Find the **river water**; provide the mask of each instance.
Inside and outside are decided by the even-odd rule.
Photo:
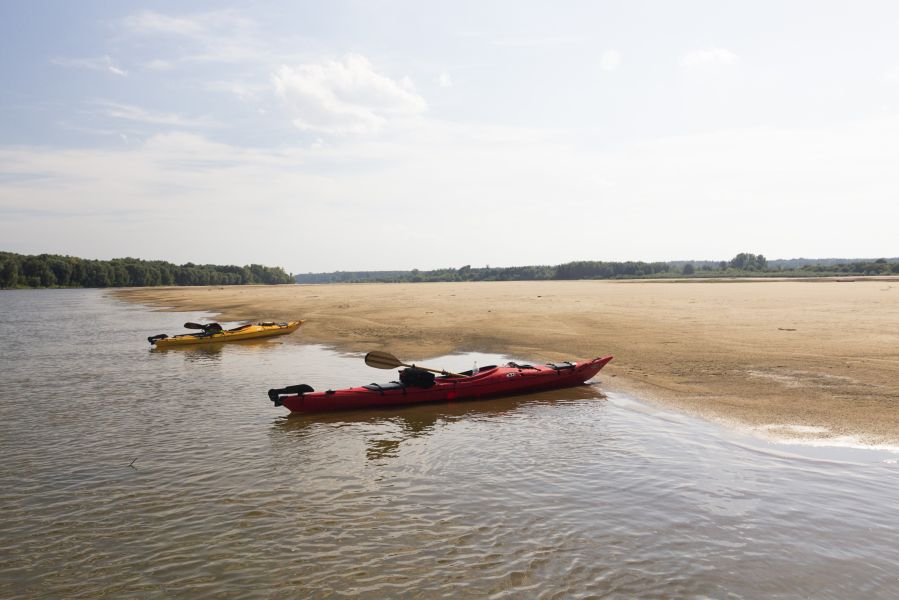
[[[192,350],[151,351],[145,339],[149,334],[179,332],[182,321],[203,319],[202,314],[154,312],[113,300],[94,290],[0,291],[0,511],[0,598],[324,598],[350,596],[368,598],[899,598],[899,465],[891,452],[780,446],[614,394],[604,395],[600,382],[570,390],[509,399],[315,416],[292,416],[266,399],[267,388],[305,382],[320,390],[393,379],[394,373],[366,368],[360,357],[302,344],[302,328],[290,337]],[[452,371],[509,359],[467,354],[430,362]]]

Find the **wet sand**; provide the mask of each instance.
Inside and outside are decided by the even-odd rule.
[[[864,443],[899,444],[899,278],[849,281],[615,281],[356,284],[125,289],[111,292],[121,299],[172,310],[203,310],[216,313],[219,320],[306,319],[308,323],[284,341],[327,344],[343,351],[389,350],[403,359],[418,361],[454,352],[485,351],[535,361],[588,358],[612,353],[616,358],[599,377],[604,388],[626,391],[655,403],[778,436],[828,438],[838,441],[847,436]],[[180,323],[173,322],[172,333],[180,333]]]

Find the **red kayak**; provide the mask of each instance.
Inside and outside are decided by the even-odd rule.
[[[567,362],[535,366],[510,363],[505,365],[484,367],[474,374],[470,372],[439,377],[414,367],[400,371],[400,381],[383,384],[373,384],[346,389],[316,392],[307,384],[269,390],[268,395],[276,406],[284,406],[293,412],[318,412],[460,400],[466,400],[522,394],[577,386],[583,384],[597,374],[613,357],[607,356],[579,363]]]

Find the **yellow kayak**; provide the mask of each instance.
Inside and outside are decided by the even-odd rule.
[[[148,337],[149,343],[159,348],[165,348],[196,344],[218,343],[253,339],[288,334],[297,330],[304,322],[303,320],[277,323],[273,322],[262,322],[254,324],[249,324],[228,330],[224,330],[218,323],[203,324],[185,323],[185,328],[203,330],[199,333],[193,334],[183,334],[170,337],[164,334]]]

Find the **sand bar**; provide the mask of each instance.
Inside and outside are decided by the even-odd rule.
[[[283,339],[292,343],[323,343],[351,353],[383,348],[407,360],[421,360],[453,352],[476,351],[495,352],[534,361],[583,358],[612,354],[616,357],[601,375],[602,387],[630,392],[646,400],[721,421],[790,436],[853,437],[867,443],[899,444],[899,278],[849,281],[586,281],[312,285],[126,289],[112,292],[121,299],[173,310],[206,310],[217,314],[219,320],[308,319],[299,332]],[[173,322],[173,334],[181,326]]]

